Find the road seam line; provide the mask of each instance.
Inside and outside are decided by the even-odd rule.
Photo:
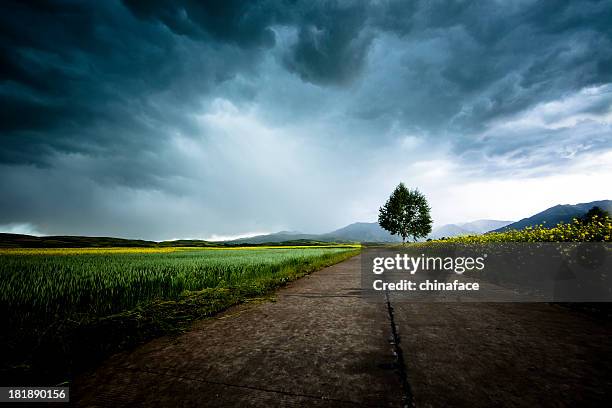
[[[415,403],[414,398],[410,384],[408,380],[407,369],[404,358],[403,351],[400,344],[401,339],[400,338],[395,321],[393,310],[393,306],[391,304],[388,289],[385,293],[385,299],[392,332],[392,338],[396,360],[396,364],[403,390],[402,403],[403,407],[415,407]]]

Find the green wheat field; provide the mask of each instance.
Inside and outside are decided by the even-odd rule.
[[[359,245],[332,245],[300,247],[174,248],[72,248],[0,249],[0,313],[5,321],[5,331],[0,337],[2,353],[2,374],[13,375],[21,370],[26,376],[36,375],[42,378],[68,379],[77,365],[128,347],[156,336],[185,330],[195,320],[214,314],[235,304],[268,296],[273,289],[313,271],[349,258],[360,251]]]

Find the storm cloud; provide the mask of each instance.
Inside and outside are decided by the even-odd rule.
[[[321,232],[350,222],[372,220],[389,189],[402,180],[428,193],[436,220],[446,222],[488,217],[515,218],[549,204],[609,198],[611,191],[598,182],[612,174],[612,5],[605,1],[493,1],[489,2],[381,1],[127,1],[83,2],[67,1],[5,2],[0,21],[0,224],[13,231],[19,224],[43,234],[109,235],[155,239],[224,235],[291,229]],[[542,193],[527,204],[481,196],[466,198],[478,186],[497,186],[501,195],[513,196],[523,186]],[[562,181],[592,180],[569,191],[551,190]]]

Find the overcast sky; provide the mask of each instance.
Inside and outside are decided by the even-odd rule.
[[[376,221],[377,210],[400,180],[426,194],[436,225],[486,218],[514,221],[556,204],[612,199],[612,9],[610,1],[371,1],[126,1],[3,3],[0,24],[0,230],[26,233],[98,235],[153,239],[226,237],[284,230],[323,233],[355,221]]]

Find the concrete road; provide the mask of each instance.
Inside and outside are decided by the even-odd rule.
[[[612,395],[612,325],[549,304],[425,303],[388,302],[384,296],[377,302],[366,300],[360,294],[360,258],[355,257],[301,279],[278,291],[276,302],[253,303],[235,307],[216,317],[199,322],[191,331],[181,336],[157,339],[131,352],[113,356],[95,371],[82,376],[73,384],[71,397],[77,406],[104,407],[139,406],[199,406],[212,407],[235,406],[377,406],[447,407],[452,406],[605,406]]]

